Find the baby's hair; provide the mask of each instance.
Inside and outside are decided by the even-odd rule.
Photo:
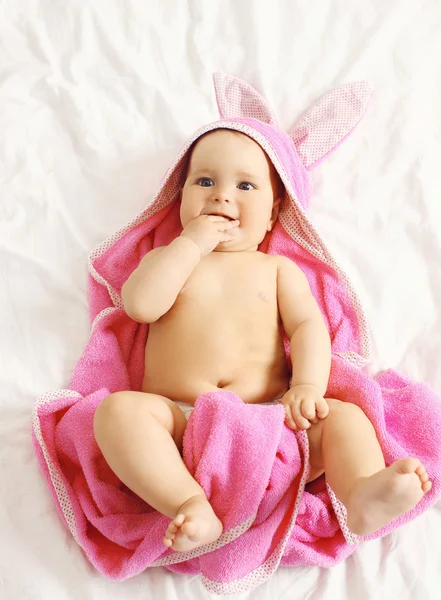
[[[270,160],[271,177],[275,196],[275,198],[283,198],[285,194],[285,187],[276,168]]]
[[[259,145],[266,156],[270,166],[270,174],[272,185],[274,192],[274,198],[283,198],[285,191],[284,185],[276,169],[263,148]],[[220,128],[211,130],[203,134],[192,143],[187,154],[187,161],[185,169],[185,181],[187,177],[193,151],[198,142],[199,142],[205,137],[221,129],[226,130],[238,136],[244,135],[250,139],[255,140],[243,133],[233,129],[223,128]]]

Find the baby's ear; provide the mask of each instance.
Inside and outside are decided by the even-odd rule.
[[[366,80],[342,85],[330,91],[320,98],[302,117],[298,122],[288,133],[294,142],[299,155],[305,167],[310,170],[316,166],[342,142],[356,126],[361,119],[365,111],[372,92],[372,87]]]
[[[267,231],[271,231],[273,229],[274,225],[277,220],[280,208],[280,202],[281,204],[282,197],[280,197],[274,200],[271,214],[270,221],[268,225]]]

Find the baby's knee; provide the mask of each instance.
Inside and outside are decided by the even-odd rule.
[[[345,404],[344,402],[337,399],[331,398],[325,398],[325,399],[328,404],[330,413],[332,411],[338,410]]]
[[[329,406],[329,413],[327,419],[331,422],[340,422],[349,423],[354,422],[358,423],[361,421],[369,421],[369,419],[361,408],[355,404],[347,401],[342,401],[330,398],[326,398]]]
[[[340,400],[332,398],[326,398],[329,408],[329,414],[334,413],[346,412],[351,411],[356,412],[360,411],[362,412],[360,408],[356,405],[350,402]]]
[[[105,436],[113,436],[119,430],[139,431],[140,427],[144,429],[150,426],[156,427],[157,423],[166,429],[177,443],[181,443],[187,422],[182,412],[174,402],[165,397],[154,394],[132,391],[119,391],[109,395],[98,405],[94,417],[94,432],[96,441]]]
[[[101,430],[104,426],[108,426],[117,422],[120,422],[125,412],[127,412],[127,392],[116,392],[109,395],[100,402],[95,411],[93,423],[95,435],[96,436],[97,431]]]

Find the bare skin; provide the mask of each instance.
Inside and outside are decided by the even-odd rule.
[[[325,472],[329,484],[348,511],[348,527],[362,535],[379,529],[416,505],[432,485],[420,461],[408,457],[387,468],[371,422],[357,406],[324,397],[328,381],[331,355],[329,335],[303,273],[287,258],[259,253],[257,247],[276,220],[280,203],[278,179],[266,155],[254,141],[241,134],[220,130],[200,138],[193,151],[181,200],[182,235],[168,246],[150,251],[124,285],[122,295],[127,314],[139,322],[150,323],[145,356],[145,373],[141,392],[117,392],[104,399],[95,413],[94,428],[96,440],[107,462],[122,481],[151,506],[171,518],[163,540],[164,545],[183,552],[214,541],[222,534],[222,526],[203,490],[187,470],[181,456],[186,420],[175,400],[193,404],[201,393],[223,389],[234,391],[245,403],[261,403],[282,397],[288,427],[307,430],[310,448],[310,481]],[[290,341],[292,364],[287,366],[282,335],[284,330]]]
[[[418,459],[409,458],[396,461],[390,466],[379,471],[368,478],[359,482],[352,491],[347,501],[348,526],[355,534],[366,535],[386,525],[401,515],[414,507],[431,487],[428,474]]]
[[[172,309],[158,321],[150,325],[145,357],[146,365],[142,391],[163,395],[173,400],[193,404],[201,393],[221,389],[234,391],[246,402],[261,402],[280,397],[289,389],[289,366],[286,361],[282,337],[282,322],[277,309],[277,259],[258,252],[222,253],[214,252],[204,257],[194,270],[179,294]],[[175,365],[171,371],[169,364]]]

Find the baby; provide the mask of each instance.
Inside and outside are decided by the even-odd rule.
[[[145,373],[141,392],[116,392],[104,399],[95,412],[94,434],[105,459],[122,482],[154,508],[171,519],[163,543],[177,551],[187,551],[217,539],[222,534],[222,524],[211,507],[201,486],[190,475],[181,457],[182,442],[188,415],[198,396],[205,392],[230,389],[246,403],[283,403],[288,428],[307,430],[310,448],[310,482],[325,472],[329,485],[347,510],[348,527],[356,534],[364,535],[379,529],[415,506],[432,486],[425,469],[417,458],[400,459],[387,468],[371,422],[356,405],[325,397],[332,359],[330,340],[322,315],[302,271],[289,258],[258,252],[258,245],[275,224],[284,190],[274,166],[260,146],[245,134],[221,128],[199,138],[193,147],[184,186],[181,191],[180,214],[183,232],[167,246],[150,250],[123,286],[122,295],[126,312],[133,320],[150,324],[145,354]],[[283,329],[290,341],[292,373],[288,367],[283,343]]]

